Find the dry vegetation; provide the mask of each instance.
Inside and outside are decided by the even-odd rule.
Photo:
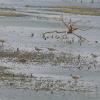
[[[15,11],[7,10],[0,10],[0,16],[9,16],[16,17],[27,16],[24,14],[22,14]]]
[[[67,13],[71,13],[85,15],[93,15],[100,16],[100,8],[92,8],[82,7],[70,6],[71,7],[68,6],[66,7],[60,7],[52,9],[54,11]]]
[[[36,64],[34,63],[41,64],[50,64],[52,66],[59,66],[65,68],[72,69],[74,68],[80,70],[85,70],[83,69],[88,70],[96,68],[95,69],[98,67],[98,62],[97,62],[95,57],[91,55],[91,56],[93,59],[91,60],[90,61],[88,56],[75,55],[77,56],[70,54],[72,53],[66,53],[62,52],[60,53],[50,52],[52,51],[48,52],[35,52],[37,51],[29,52],[19,52],[1,51],[0,54],[0,59],[6,59],[7,61],[21,63],[31,63]]]
[[[63,80],[53,80],[49,78],[41,77],[36,77],[31,74],[30,75],[22,74],[15,74],[11,72],[7,71],[7,68],[3,66],[0,66],[1,71],[0,72],[0,85],[3,86],[8,86],[13,87],[19,89],[31,89],[36,91],[37,93],[39,90],[43,91],[43,90],[47,91],[51,91],[51,94],[53,94],[53,91],[79,91],[77,92],[82,91],[95,91],[96,89],[94,85],[94,87],[92,86],[85,86],[83,82],[78,80],[76,81],[75,79],[69,80],[68,79],[65,83]],[[81,83],[81,87],[80,85]]]

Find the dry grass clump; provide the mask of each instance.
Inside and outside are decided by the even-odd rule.
[[[1,51],[0,54],[0,58],[13,58],[11,59],[15,58],[17,60],[15,61],[22,62],[26,61],[35,62],[52,62],[63,63],[72,61],[75,57],[73,55],[69,54],[62,53],[58,54],[52,53],[48,53],[38,52],[40,53],[36,52],[15,52],[5,51]]]
[[[14,57],[15,61],[19,62],[23,62],[23,63],[28,61],[33,62],[38,62],[42,63],[43,62],[47,63],[48,62],[56,62],[60,63],[61,62],[66,62],[64,61],[68,59],[64,57],[66,56],[64,55],[62,55],[62,54],[58,56],[56,54],[52,53],[48,53],[38,52],[40,53],[36,52],[19,52],[5,51],[0,51],[0,56],[1,60],[3,58],[9,58],[7,59],[11,58],[12,61]]]
[[[0,51],[0,58],[15,58],[18,54],[19,53],[7,51]]]
[[[90,61],[88,57],[84,57],[80,55],[77,55],[75,56],[70,53],[65,53],[61,52],[63,53],[46,52],[35,52],[37,51],[31,52],[20,52],[22,51],[17,52],[5,51],[1,51],[0,54],[0,59],[4,59],[4,58],[8,61],[12,61],[10,62],[14,61],[20,63],[30,63],[45,64],[49,64],[53,66],[60,66],[64,68],[76,68],[80,70],[82,69],[86,69],[88,70],[92,68],[96,68],[96,66],[99,66],[97,61],[96,60],[96,59],[91,62],[91,58]]]
[[[24,53],[19,53],[19,55],[15,57],[17,58],[16,61],[23,62],[29,61],[32,62],[40,62],[43,58],[44,60],[44,56],[43,53],[31,52],[22,52]]]
[[[12,81],[22,81],[26,82],[24,81],[29,82],[30,80],[33,76],[32,75],[28,75],[28,76],[25,74],[20,74],[22,73],[16,74],[12,73],[14,72],[9,72],[9,68],[8,68],[4,66],[0,66],[0,80],[3,81],[8,80],[9,82]]]
[[[19,55],[18,53],[15,58],[16,58],[15,61],[23,63],[30,62],[36,62],[41,64],[46,63],[44,64],[49,63],[53,65],[54,65],[69,64],[74,63],[75,59],[77,63],[78,61],[79,63],[77,56],[73,56],[72,54],[60,53],[61,54],[50,53],[52,52],[47,53],[39,52],[40,53],[36,52],[25,52],[21,53],[20,51]]]
[[[51,91],[52,94],[54,90],[65,91],[89,91],[93,90],[93,91],[95,90],[95,86],[90,84],[90,86],[87,85],[83,83],[84,82],[79,80],[79,79],[76,81],[77,76],[73,76],[71,77],[76,78],[71,80],[66,80],[66,82],[62,80],[53,79],[53,81],[51,78],[43,77],[36,77],[31,74],[30,75],[22,74],[21,73],[15,74],[11,72],[9,72],[8,68],[4,66],[0,66],[0,86],[8,86],[13,87],[18,89],[22,88],[23,89],[30,89],[38,91],[40,90]]]

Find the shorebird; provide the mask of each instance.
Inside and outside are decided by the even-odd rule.
[[[76,81],[80,79],[80,76],[78,75],[71,75],[73,74],[70,75],[75,82],[76,83],[78,82]]]
[[[31,33],[31,37],[34,37],[34,33]]]
[[[6,42],[4,40],[0,40],[0,41],[2,44],[3,47],[3,43]]]
[[[77,60],[78,58],[79,63],[80,62],[81,56],[79,53]]]
[[[38,53],[43,49],[41,49],[37,47],[35,47],[35,49]]]
[[[27,60],[23,58],[19,60],[20,62],[25,63]]]
[[[91,55],[93,58],[97,58],[98,56],[92,53]]]
[[[50,50],[51,52],[57,50],[53,48],[48,48],[49,52]]]
[[[55,36],[51,35],[51,39],[52,38]]]
[[[18,47],[16,50],[16,52],[19,52],[20,51]]]
[[[73,74],[69,75],[74,79],[77,80],[81,77],[78,75],[71,75]]]
[[[95,41],[95,43],[98,43],[98,41]]]

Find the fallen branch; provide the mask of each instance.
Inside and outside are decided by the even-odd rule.
[[[79,39],[80,37],[80,40],[84,39],[85,40],[89,42],[90,41],[85,38],[81,36],[74,33],[71,33],[74,35],[78,37]]]

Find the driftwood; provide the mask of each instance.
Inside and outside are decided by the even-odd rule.
[[[84,37],[75,33],[74,31],[78,30],[85,31],[86,31],[92,28],[92,27],[86,29],[82,29],[78,27],[77,28],[75,24],[79,22],[81,22],[81,20],[78,20],[74,22],[72,22],[71,18],[68,23],[65,22],[63,16],[61,16],[61,20],[65,27],[66,27],[66,31],[56,31],[58,30],[54,31],[46,32],[42,33],[43,38],[46,40],[46,34],[50,34],[57,33],[57,34],[61,33],[65,33],[66,35],[71,34],[75,35],[77,37],[81,40],[85,40],[89,42],[89,40],[88,40]]]
[[[66,33],[66,31],[49,31],[51,32],[46,32],[42,33],[43,40],[44,39],[47,37],[44,35],[48,34],[57,33]],[[88,40],[84,37],[76,34],[74,33],[70,33],[76,36],[81,40],[83,40],[81,39],[85,40],[89,42],[89,40]]]

